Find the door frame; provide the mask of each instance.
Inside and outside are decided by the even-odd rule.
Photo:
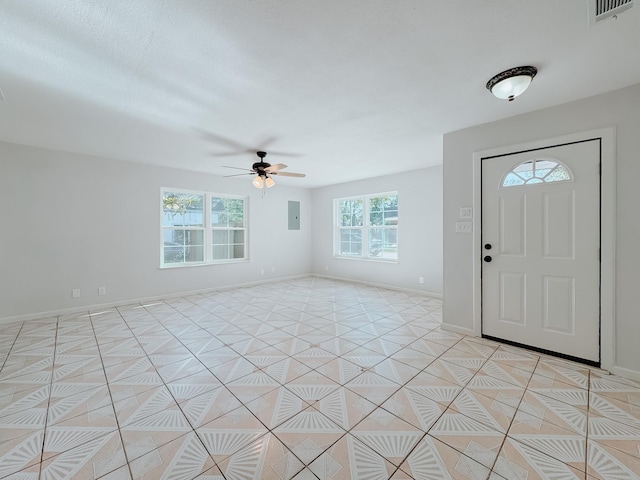
[[[473,334],[480,337],[482,333],[481,325],[482,313],[482,280],[481,276],[482,266],[482,224],[481,220],[482,188],[481,179],[482,159],[495,156],[548,147],[550,146],[596,139],[600,140],[601,166],[600,228],[601,232],[600,245],[601,250],[600,271],[600,348],[601,368],[613,371],[615,366],[615,255],[616,199],[615,195],[616,173],[616,132],[615,127],[604,128],[533,141],[474,152],[473,157],[473,253]]]

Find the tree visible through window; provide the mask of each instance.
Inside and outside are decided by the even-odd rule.
[[[398,214],[398,197],[396,192],[391,193],[368,195],[363,197],[335,199],[336,220],[335,243],[334,254],[341,257],[379,259],[384,260],[397,260],[398,243],[397,236]]]
[[[247,259],[246,238],[246,202],[244,197],[232,197],[206,193],[170,190],[164,190],[162,194],[162,247],[161,266],[214,263],[223,261],[242,260]]]

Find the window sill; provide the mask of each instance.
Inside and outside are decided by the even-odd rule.
[[[158,269],[165,270],[195,267],[201,267],[221,265],[232,264],[247,263],[251,260],[248,259],[232,259],[228,260],[224,260],[212,262],[189,263],[187,264],[172,264],[160,265]]]
[[[382,263],[390,263],[397,264],[399,259],[392,259],[374,258],[368,257],[346,256],[334,255],[333,258],[340,260],[352,260],[369,262]]]

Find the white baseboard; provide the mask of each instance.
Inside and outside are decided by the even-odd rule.
[[[471,336],[478,337],[473,329],[470,329],[454,325],[448,324],[443,322],[440,329],[450,331],[461,334]]]
[[[640,371],[629,369],[623,367],[615,366],[610,371],[612,374],[629,379],[636,380],[640,381]]]
[[[406,288],[393,285],[370,282],[343,277],[339,277],[322,274],[314,273],[311,276],[333,280],[341,281],[375,287],[388,289],[391,290],[401,291],[409,293],[420,294],[434,298],[438,299],[442,299],[442,294],[420,290]]]
[[[309,274],[296,275],[274,278],[267,280],[235,284],[196,290],[170,293],[160,295],[129,299],[125,299],[117,301],[105,303],[87,305],[63,309],[40,312],[8,317],[0,318],[0,325],[18,322],[75,314],[85,312],[85,313],[98,311],[103,309],[132,304],[140,303],[144,303],[186,296],[226,290],[230,289],[246,287],[308,277],[313,276]]]

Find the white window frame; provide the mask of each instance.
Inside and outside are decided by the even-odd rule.
[[[191,190],[180,188],[175,188],[161,187],[160,204],[160,268],[181,268],[195,266],[247,262],[249,258],[248,217],[248,197],[243,196]],[[191,226],[182,228],[178,227],[168,227],[164,225],[164,207],[163,200],[166,193],[171,193],[203,196],[203,226]],[[180,230],[182,229],[195,230],[203,232],[203,241],[204,249],[202,261],[188,262],[165,262],[165,254],[164,235],[167,230]],[[218,198],[243,200],[243,227],[222,227],[212,225],[212,217],[211,206],[212,198]],[[213,232],[222,230],[243,230],[244,255],[242,258],[216,259],[213,258]]]
[[[335,198],[333,202],[334,211],[333,212],[333,254],[334,258],[394,263],[398,263],[399,253],[398,226],[398,222],[394,225],[390,225],[378,226],[370,224],[370,199],[385,196],[393,195],[399,198],[398,191],[391,191],[348,197]],[[383,228],[388,230],[392,229],[396,231],[396,258],[386,258],[369,255],[369,230]],[[363,226],[340,226],[340,203],[348,200],[361,200],[363,204]],[[362,248],[360,255],[342,254],[340,246],[341,238],[341,229],[351,229],[360,230],[361,234]],[[399,199],[398,201],[398,213],[399,211]]]

